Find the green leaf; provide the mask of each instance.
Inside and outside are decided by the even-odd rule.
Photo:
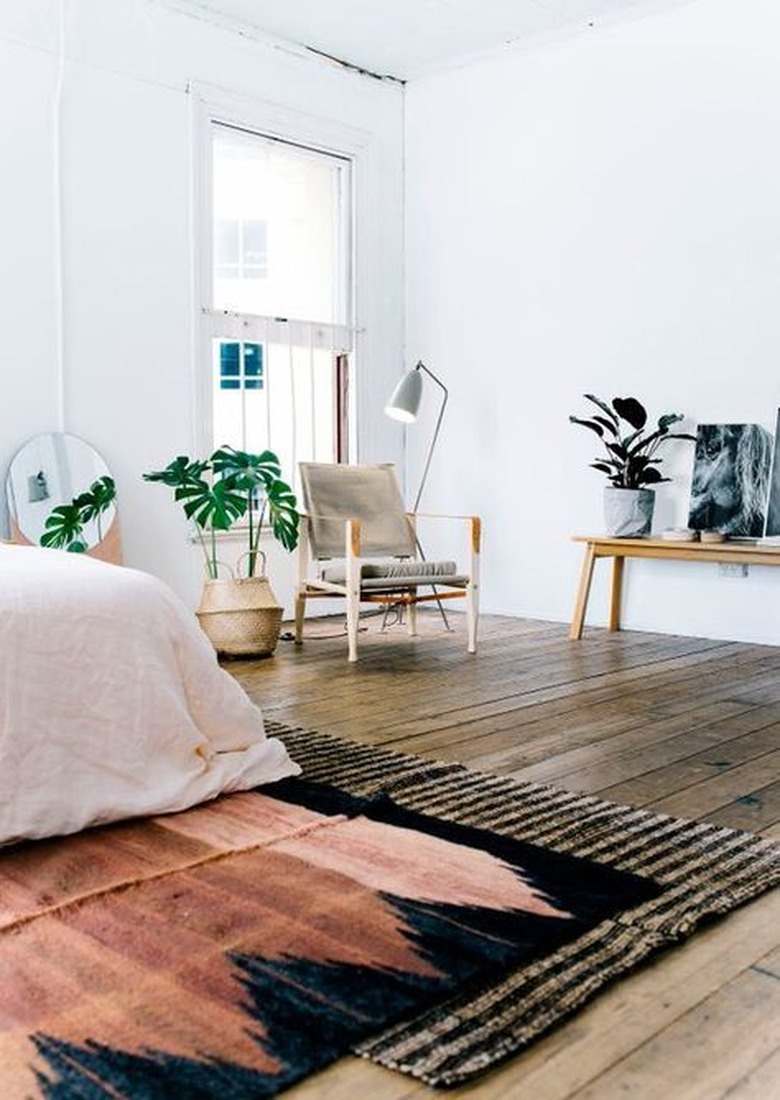
[[[617,435],[617,431],[614,424],[605,418],[595,414],[592,418],[592,420],[603,425],[613,436]]]
[[[257,455],[237,450],[224,444],[211,457],[210,462],[215,473],[220,476],[235,476],[240,487],[246,490],[267,486],[281,476],[281,468],[278,458],[273,452],[266,450]]]
[[[279,479],[267,491],[267,499],[269,514],[269,520],[274,535],[283,546],[289,551],[293,550],[297,544],[299,531],[299,517],[296,498],[291,488]]]
[[[615,397],[612,402],[613,406],[619,417],[628,423],[635,429],[639,430],[643,429],[647,421],[647,413],[643,405],[636,399],[632,397],[624,398]]]
[[[603,438],[604,432],[602,426],[594,420],[586,420],[570,415],[568,420],[571,422],[585,427],[595,432],[598,436]]]
[[[670,439],[685,439],[696,442],[696,437],[687,433],[670,433],[666,427],[660,427],[654,431],[636,444],[630,451],[631,455],[646,451],[653,451],[662,443]]]
[[[81,517],[81,508],[73,501],[55,507],[46,520],[44,531],[40,538],[40,545],[53,548],[62,548],[79,541],[83,532],[83,525]]]
[[[115,483],[112,477],[106,475],[93,482],[88,491],[75,498],[73,503],[81,509],[82,522],[86,524],[104,513],[111,505],[115,499],[116,495]]]
[[[652,466],[649,466],[642,471],[642,482],[647,485],[660,483],[671,480],[668,478],[664,478],[656,467]]]
[[[161,482],[170,487],[175,488],[198,482],[202,479],[202,474],[208,470],[208,463],[191,459],[187,456],[179,455],[162,470],[148,473],[142,475],[144,479],[153,482]]]
[[[611,424],[613,424],[616,430],[618,426],[618,419],[612,408],[601,399],[592,394],[585,393],[584,397],[591,402],[597,405],[607,416]]]
[[[246,495],[236,489],[235,483],[229,478],[223,478],[212,485],[203,479],[198,482],[180,487],[176,492],[176,498],[181,501],[186,516],[191,519],[202,529],[229,530],[233,523],[245,514],[247,507]]]
[[[641,437],[642,433],[642,429],[638,429],[631,433],[623,439],[623,445],[628,450],[630,449],[631,445]]]

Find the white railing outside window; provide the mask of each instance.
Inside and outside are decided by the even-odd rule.
[[[277,454],[291,481],[297,474],[297,463],[302,460],[327,462],[346,458],[344,432],[346,401],[343,375],[344,361],[353,350],[353,331],[346,326],[300,321],[289,321],[226,311],[206,310],[212,345],[211,403],[212,407],[212,447],[226,443],[254,453],[269,448]]]

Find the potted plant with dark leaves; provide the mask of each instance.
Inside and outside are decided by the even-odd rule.
[[[217,651],[228,656],[264,656],[272,654],[278,641],[282,612],[266,576],[266,555],[259,545],[266,526],[285,549],[292,550],[297,545],[299,517],[295,493],[282,478],[278,457],[268,449],[257,455],[224,445],[203,461],[180,454],[163,469],[144,474],[144,480],[160,482],[170,487],[188,519],[192,520],[204,557],[206,576],[197,618]],[[234,570],[218,559],[218,535],[240,524],[247,542]]]
[[[671,431],[672,426],[685,419],[682,413],[668,413],[660,416],[655,424],[648,424],[648,415],[643,405],[634,397],[614,397],[610,404],[592,394],[584,394],[585,398],[599,410],[586,418],[570,415],[569,420],[588,429],[598,436],[604,448],[604,455],[590,463],[591,467],[606,475],[609,485],[605,488],[604,503],[607,534],[618,537],[641,537],[650,533],[655,500],[654,486],[670,480],[659,469],[662,459],[657,451],[672,439],[695,441],[696,437],[688,433]]]

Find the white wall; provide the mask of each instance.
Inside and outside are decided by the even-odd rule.
[[[773,430],[780,394],[780,71],[777,61],[780,15],[776,0],[700,0],[681,7],[548,44],[533,52],[509,51],[466,67],[413,82],[407,89],[407,298],[409,355],[423,358],[451,387],[450,405],[426,500],[437,507],[480,510],[485,519],[484,606],[489,611],[565,620],[571,613],[580,554],[568,537],[601,530],[602,476],[586,467],[597,452],[595,437],[567,423],[568,414],[584,412],[583,392],[640,397],[654,415],[679,410],[695,422],[758,422]],[[777,643],[780,638],[780,573],[753,568],[747,579],[722,578],[716,565],[631,562],[625,598],[625,625],[635,628]],[[690,443],[669,448],[666,470],[675,480],[657,491],[656,529],[686,523],[692,454]],[[598,577],[591,603],[590,622],[606,622],[606,584]],[[408,436],[419,471],[425,429]]]
[[[347,128],[363,147],[357,169],[357,323],[361,328],[357,401],[360,418],[359,457],[397,459],[401,452],[401,431],[382,415],[381,402],[403,368],[402,216],[403,95],[399,86],[368,79],[141,0],[3,0],[0,13],[0,314],[4,339],[0,367],[0,472],[30,434],[61,428],[88,439],[103,455],[116,476],[127,563],[156,572],[193,603],[199,590],[200,561],[186,539],[186,526],[165,489],[143,483],[140,474],[196,447],[192,395],[196,359],[193,220],[195,117],[189,86],[209,86],[253,105],[262,113],[296,119],[299,130],[330,135]],[[64,424],[58,400],[57,241],[54,195],[56,176],[54,109],[60,42],[65,41],[61,113]]]

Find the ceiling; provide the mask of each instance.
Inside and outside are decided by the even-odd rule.
[[[166,5],[247,28],[309,48],[376,75],[407,80],[511,43],[529,44],[555,33],[587,30],[602,23],[685,2],[690,0],[157,0]]]

